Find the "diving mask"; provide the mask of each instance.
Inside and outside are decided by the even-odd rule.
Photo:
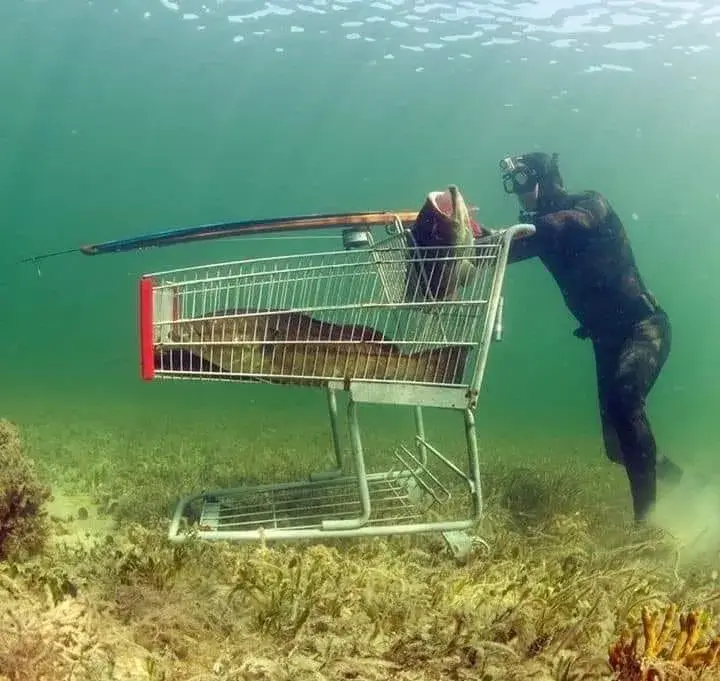
[[[505,192],[509,194],[522,194],[531,191],[535,185],[539,182],[539,178],[536,172],[525,164],[522,157],[507,157],[499,162],[503,177],[503,183]]]

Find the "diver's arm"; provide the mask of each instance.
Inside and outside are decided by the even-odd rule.
[[[602,196],[594,194],[580,202],[572,209],[559,210],[540,217],[533,222],[538,234],[551,238],[558,236],[560,232],[564,232],[570,229],[575,230],[593,230],[605,219],[610,209]]]
[[[519,262],[538,256],[538,248],[539,244],[535,234],[527,236],[517,236],[511,241],[508,258],[508,264]],[[504,230],[498,229],[493,229],[483,226],[483,236],[493,235]]]
[[[570,209],[559,210],[551,213],[530,219],[524,219],[522,215],[519,221],[533,224],[536,230],[535,234],[516,238],[511,241],[508,264],[522,262],[539,255],[541,244],[551,242],[558,238],[560,234],[569,230],[588,230],[595,229],[600,222],[605,218],[609,210],[606,201],[601,195],[593,193]],[[492,233],[496,231],[484,227],[485,231]]]
[[[534,235],[515,238],[511,243],[508,264],[522,262],[539,255],[541,244],[551,243],[563,233],[569,230],[587,230],[594,229],[607,214],[607,206],[602,198],[591,197],[579,203],[572,209],[560,210],[531,219],[521,219],[521,221],[533,224],[536,230]]]
[[[539,240],[537,234],[525,236],[520,236],[513,239],[510,246],[507,264],[522,262],[531,258],[538,256],[539,250]]]

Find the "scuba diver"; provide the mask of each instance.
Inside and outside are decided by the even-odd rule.
[[[595,358],[598,398],[605,451],[609,460],[625,466],[631,492],[635,521],[643,522],[656,501],[656,480],[660,478],[676,484],[684,473],[679,466],[666,457],[658,457],[656,443],[645,408],[645,401],[668,357],[671,346],[671,325],[667,314],[641,278],[624,225],[605,197],[595,190],[570,195],[566,190],[559,170],[557,154],[533,152],[503,159],[500,163],[506,193],[516,195],[521,206],[520,221],[533,224],[537,231],[529,237],[516,239],[512,244],[508,262],[513,263],[537,256],[555,280],[569,309],[580,325],[573,334],[579,339],[591,339]]]

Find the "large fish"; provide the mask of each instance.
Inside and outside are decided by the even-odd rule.
[[[409,300],[451,300],[456,298],[458,287],[467,285],[476,271],[471,259],[474,254],[474,239],[482,236],[486,232],[471,216],[464,198],[456,185],[450,185],[447,190],[429,192],[410,232],[418,250],[409,269],[408,296]]]
[[[369,327],[323,321],[301,313],[245,310],[220,310],[207,317],[174,322],[170,339],[155,347],[155,368],[162,372],[207,373],[234,378],[282,383],[315,384],[331,379],[361,379],[456,384],[462,381],[469,346],[455,345],[405,352],[379,332]]]

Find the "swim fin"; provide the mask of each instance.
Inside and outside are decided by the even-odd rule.
[[[683,476],[683,469],[670,459],[664,456],[659,456],[657,461],[656,468],[657,478],[662,481],[671,485],[677,485]]]

